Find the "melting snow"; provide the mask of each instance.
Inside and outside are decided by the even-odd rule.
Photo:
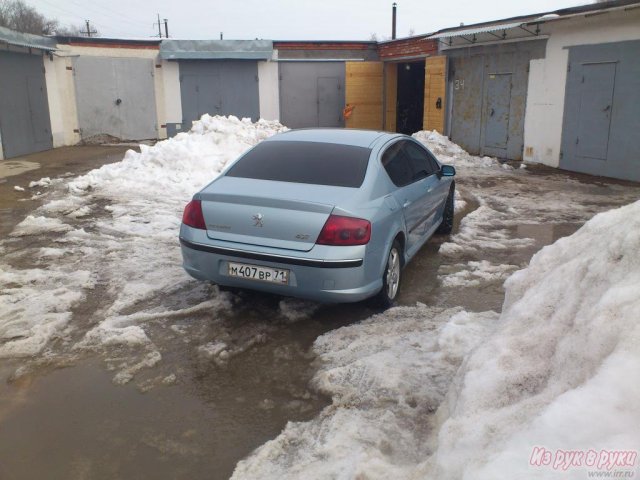
[[[48,344],[69,325],[73,309],[90,297],[95,305],[94,325],[84,326],[74,350],[102,349],[116,345],[143,348],[140,359],[133,366],[125,365],[116,377],[117,382],[128,381],[139,369],[158,363],[162,358],[141,323],[160,317],[171,317],[171,312],[157,312],[157,302],[148,302],[193,281],[181,269],[180,251],[176,244],[182,209],[193,194],[217,175],[227,163],[260,141],[286,128],[276,122],[240,120],[234,117],[212,117],[205,115],[189,131],[150,147],[142,145],[140,154],[130,149],[121,162],[106,165],[68,183],[67,190],[20,223],[10,235],[30,239],[46,238],[50,242],[32,249],[17,249],[12,257],[22,256],[38,263],[41,259],[54,260],[51,265],[19,270],[0,264],[0,356],[31,356],[43,353]],[[214,309],[226,308],[226,295],[202,301],[203,308]],[[60,182],[44,178],[29,187],[48,186]],[[151,303],[146,312],[144,307],[132,308],[144,301]]]

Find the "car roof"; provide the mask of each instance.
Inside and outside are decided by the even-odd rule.
[[[309,128],[307,129],[296,129],[272,136],[266,141],[297,141],[327,143],[331,143],[369,148],[378,140],[382,137],[392,138],[400,135],[387,132],[370,130],[335,128]]]

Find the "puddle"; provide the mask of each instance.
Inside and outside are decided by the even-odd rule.
[[[21,174],[30,171],[35,170],[40,168],[40,164],[36,162],[24,161],[0,160],[0,178],[4,178]]]

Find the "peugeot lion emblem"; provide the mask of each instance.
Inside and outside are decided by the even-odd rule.
[[[263,215],[260,213],[254,214],[252,218],[255,223],[254,224],[255,227],[263,227]]]

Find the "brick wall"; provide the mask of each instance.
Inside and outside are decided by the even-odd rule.
[[[390,60],[396,58],[420,56],[432,55],[436,55],[438,51],[437,41],[433,40],[425,40],[424,37],[415,37],[411,38],[396,40],[380,43],[378,46],[378,53],[381,60]]]

